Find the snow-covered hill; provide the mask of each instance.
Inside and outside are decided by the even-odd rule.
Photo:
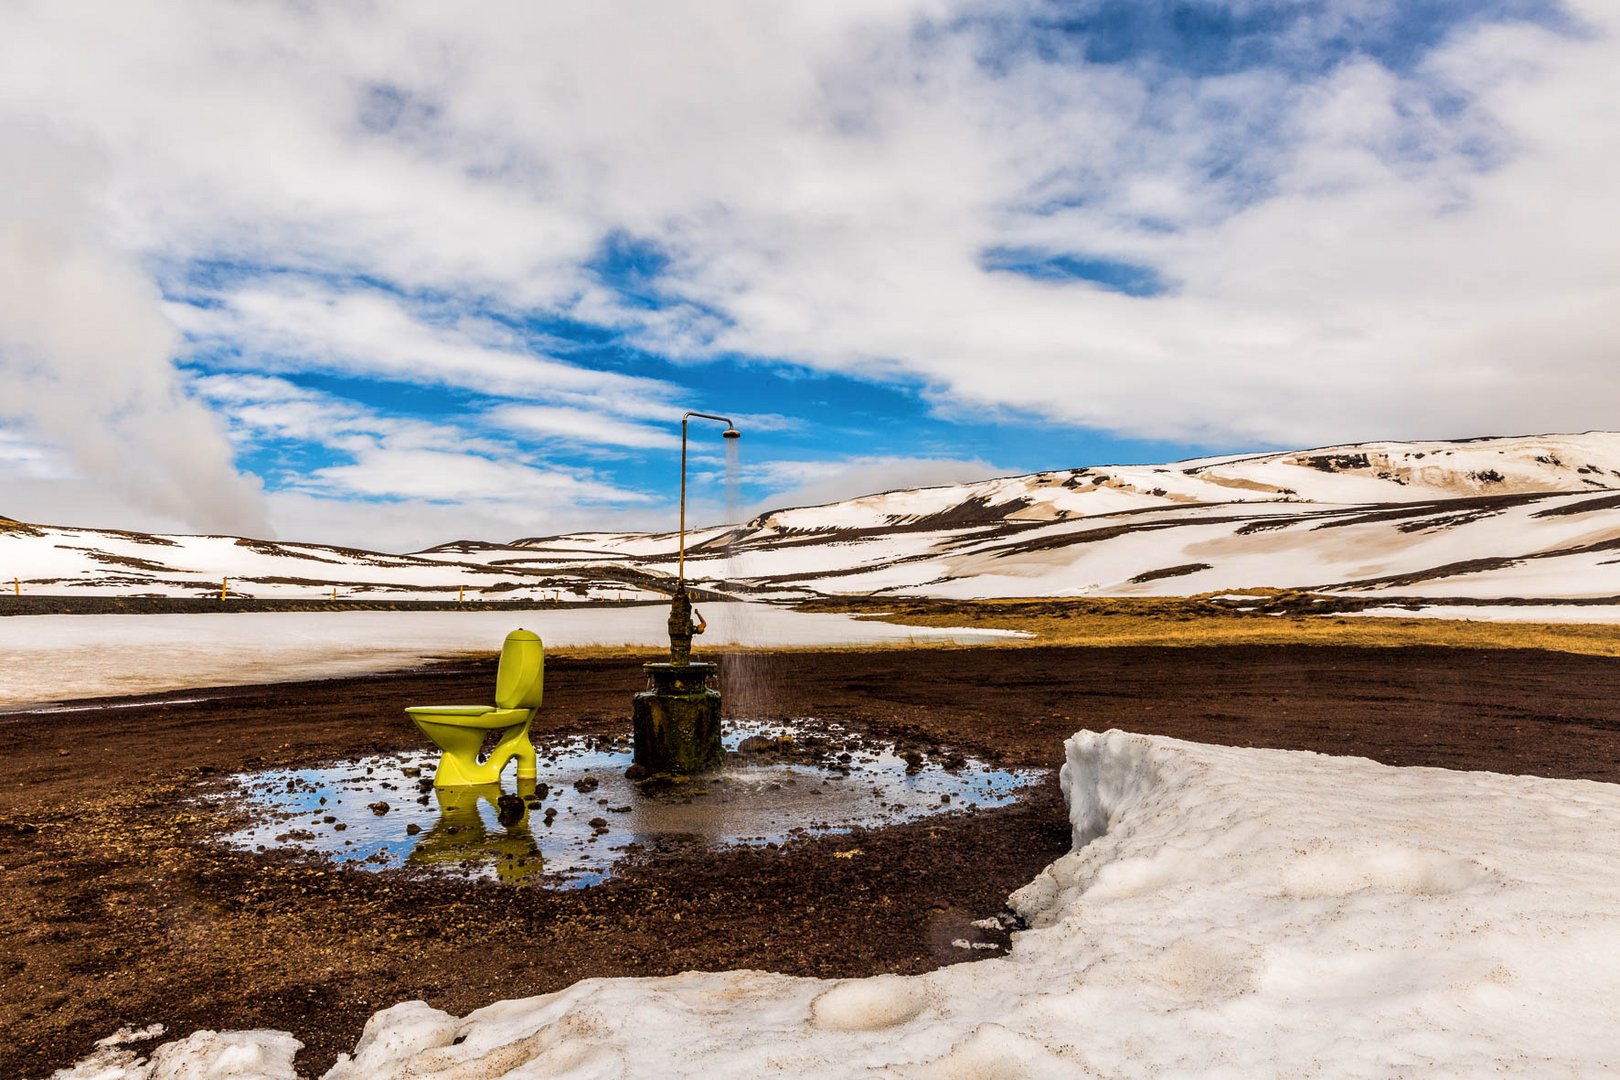
[[[1336,504],[1401,503],[1468,496],[1587,491],[1620,486],[1620,436],[1610,432],[1585,434],[1418,443],[1371,443],[1283,453],[1196,459],[1163,465],[1113,466],[1046,472],[976,483],[886,493],[819,507],[785,510],[766,515],[750,524],[783,530],[890,527],[907,524],[924,526],[1005,518],[1014,521],[1050,521],[1193,504],[1276,501]]]
[[[656,595],[625,581],[576,569],[559,575],[526,565],[521,557],[508,569],[499,557],[462,561],[443,549],[428,558],[337,547],[208,535],[168,535],[27,524],[0,519],[0,571],[7,588],[30,595],[218,596],[223,585],[232,597],[302,599],[349,598],[455,600],[463,594],[480,599],[544,598],[583,599],[645,598]],[[510,551],[505,545],[468,545],[468,550]]]
[[[1442,442],[1361,444],[1282,453],[1198,459],[1163,465],[1093,467],[878,494],[828,505],[772,511],[741,525],[694,530],[687,537],[687,576],[699,583],[764,598],[823,594],[970,597],[1199,594],[1271,587],[1423,600],[1592,600],[1620,596],[1620,433],[1593,433]],[[227,576],[234,594],[253,597],[382,596],[453,599],[465,587],[471,596],[604,598],[657,596],[676,573],[677,536],[669,533],[584,533],[496,543],[467,539],[408,556],[224,537],[164,536],[0,523],[0,578],[20,577],[28,592],[214,596]]]

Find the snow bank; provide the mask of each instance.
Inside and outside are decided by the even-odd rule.
[[[52,1080],[298,1080],[292,1061],[303,1045],[287,1033],[262,1030],[221,1033],[202,1029],[187,1037],[159,1046],[148,1061],[128,1045],[150,1038],[152,1029],[137,1031],[125,1029],[99,1042],[95,1053],[69,1069],[58,1071]],[[162,1025],[153,1025],[158,1033]]]
[[[1408,619],[1425,618],[1490,622],[1527,622],[1545,624],[1620,624],[1620,605],[1610,604],[1573,605],[1548,602],[1510,605],[1451,605],[1441,604],[1419,607],[1396,605],[1374,607],[1356,611],[1333,612],[1333,618],[1363,617]]]
[[[0,706],[74,698],[345,675],[404,667],[429,658],[465,654],[494,655],[506,633],[520,625],[538,631],[550,648],[588,645],[667,646],[667,608],[657,606],[522,611],[414,612],[359,611],[211,614],[11,616],[0,619]],[[1007,631],[914,627],[859,620],[835,613],[805,613],[766,605],[700,604],[711,626],[698,643],[699,651],[731,645],[774,646],[870,645],[914,641],[982,643],[1027,635]]]
[[[1620,1069],[1620,1026],[1613,1023],[1620,981],[1620,786],[1412,768],[1295,752],[1219,748],[1117,732],[1081,732],[1068,741],[1062,777],[1077,847],[1013,896],[1012,905],[1031,923],[1006,956],[917,976],[825,981],[746,971],[584,981],[554,994],[497,1003],[460,1019],[411,1001],[376,1014],[355,1051],[327,1079],[690,1076],[718,1077],[883,1075],[896,1078],[1138,1076],[1598,1074]],[[217,1051],[204,1042],[192,1061],[200,1071]],[[105,1077],[150,1077],[136,1065]]]

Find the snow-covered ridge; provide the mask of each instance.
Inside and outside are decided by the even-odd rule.
[[[878,494],[822,506],[777,510],[740,525],[694,529],[687,536],[687,574],[700,584],[769,599],[820,595],[993,597],[1192,595],[1278,587],[1414,603],[1510,601],[1606,602],[1620,595],[1620,433],[1588,433],[1442,442],[1372,443],[1151,465],[1093,467]],[[678,542],[674,533],[586,533],[531,537],[503,543],[468,538],[409,555],[227,537],[170,536],[0,523],[0,581],[18,577],[32,593],[212,596],[227,577],[234,595],[257,598],[373,597],[423,599],[651,599],[665,594],[675,576]]]
[[[876,528],[923,524],[940,517],[1047,521],[1189,504],[1268,501],[1351,504],[1419,501],[1467,496],[1584,491],[1620,487],[1620,436],[1603,431],[1580,434],[1401,443],[1381,442],[1326,447],[1302,451],[1193,459],[1162,465],[1103,466],[1037,473],[979,482],[882,493],[829,505],[775,511],[750,521],[749,527],[794,530]]]
[[[374,1015],[354,1051],[327,1074],[329,1080],[566,1075],[576,1077],[756,1076],[1032,1077],[1192,1075],[1600,1075],[1620,1069],[1620,1029],[1611,1020],[1620,978],[1620,789],[1613,785],[1378,765],[1363,759],[1208,746],[1117,732],[1080,732],[1066,743],[1062,781],[1078,846],[1010,898],[1031,928],[1015,935],[1010,955],[915,976],[823,981],[746,971],[584,981],[557,993],[499,1003],[459,1018],[411,1001]],[[290,1075],[296,1042],[284,1032],[198,1033],[160,1048],[151,1060],[115,1044],[62,1077],[149,1080],[158,1075]],[[242,1073],[204,1073],[229,1058]]]

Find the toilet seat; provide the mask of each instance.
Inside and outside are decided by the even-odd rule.
[[[441,722],[472,728],[491,729],[505,727],[526,722],[535,712],[531,709],[500,709],[493,706],[429,706],[409,707],[405,711],[414,718],[420,716],[425,718],[442,717]]]

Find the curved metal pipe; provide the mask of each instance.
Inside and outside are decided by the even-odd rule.
[[[678,585],[684,588],[684,559],[686,474],[687,448],[687,427],[689,419],[695,417],[723,423],[728,426],[722,437],[729,439],[740,439],[740,433],[730,419],[726,417],[688,410],[682,417],[679,540],[678,575]]]

